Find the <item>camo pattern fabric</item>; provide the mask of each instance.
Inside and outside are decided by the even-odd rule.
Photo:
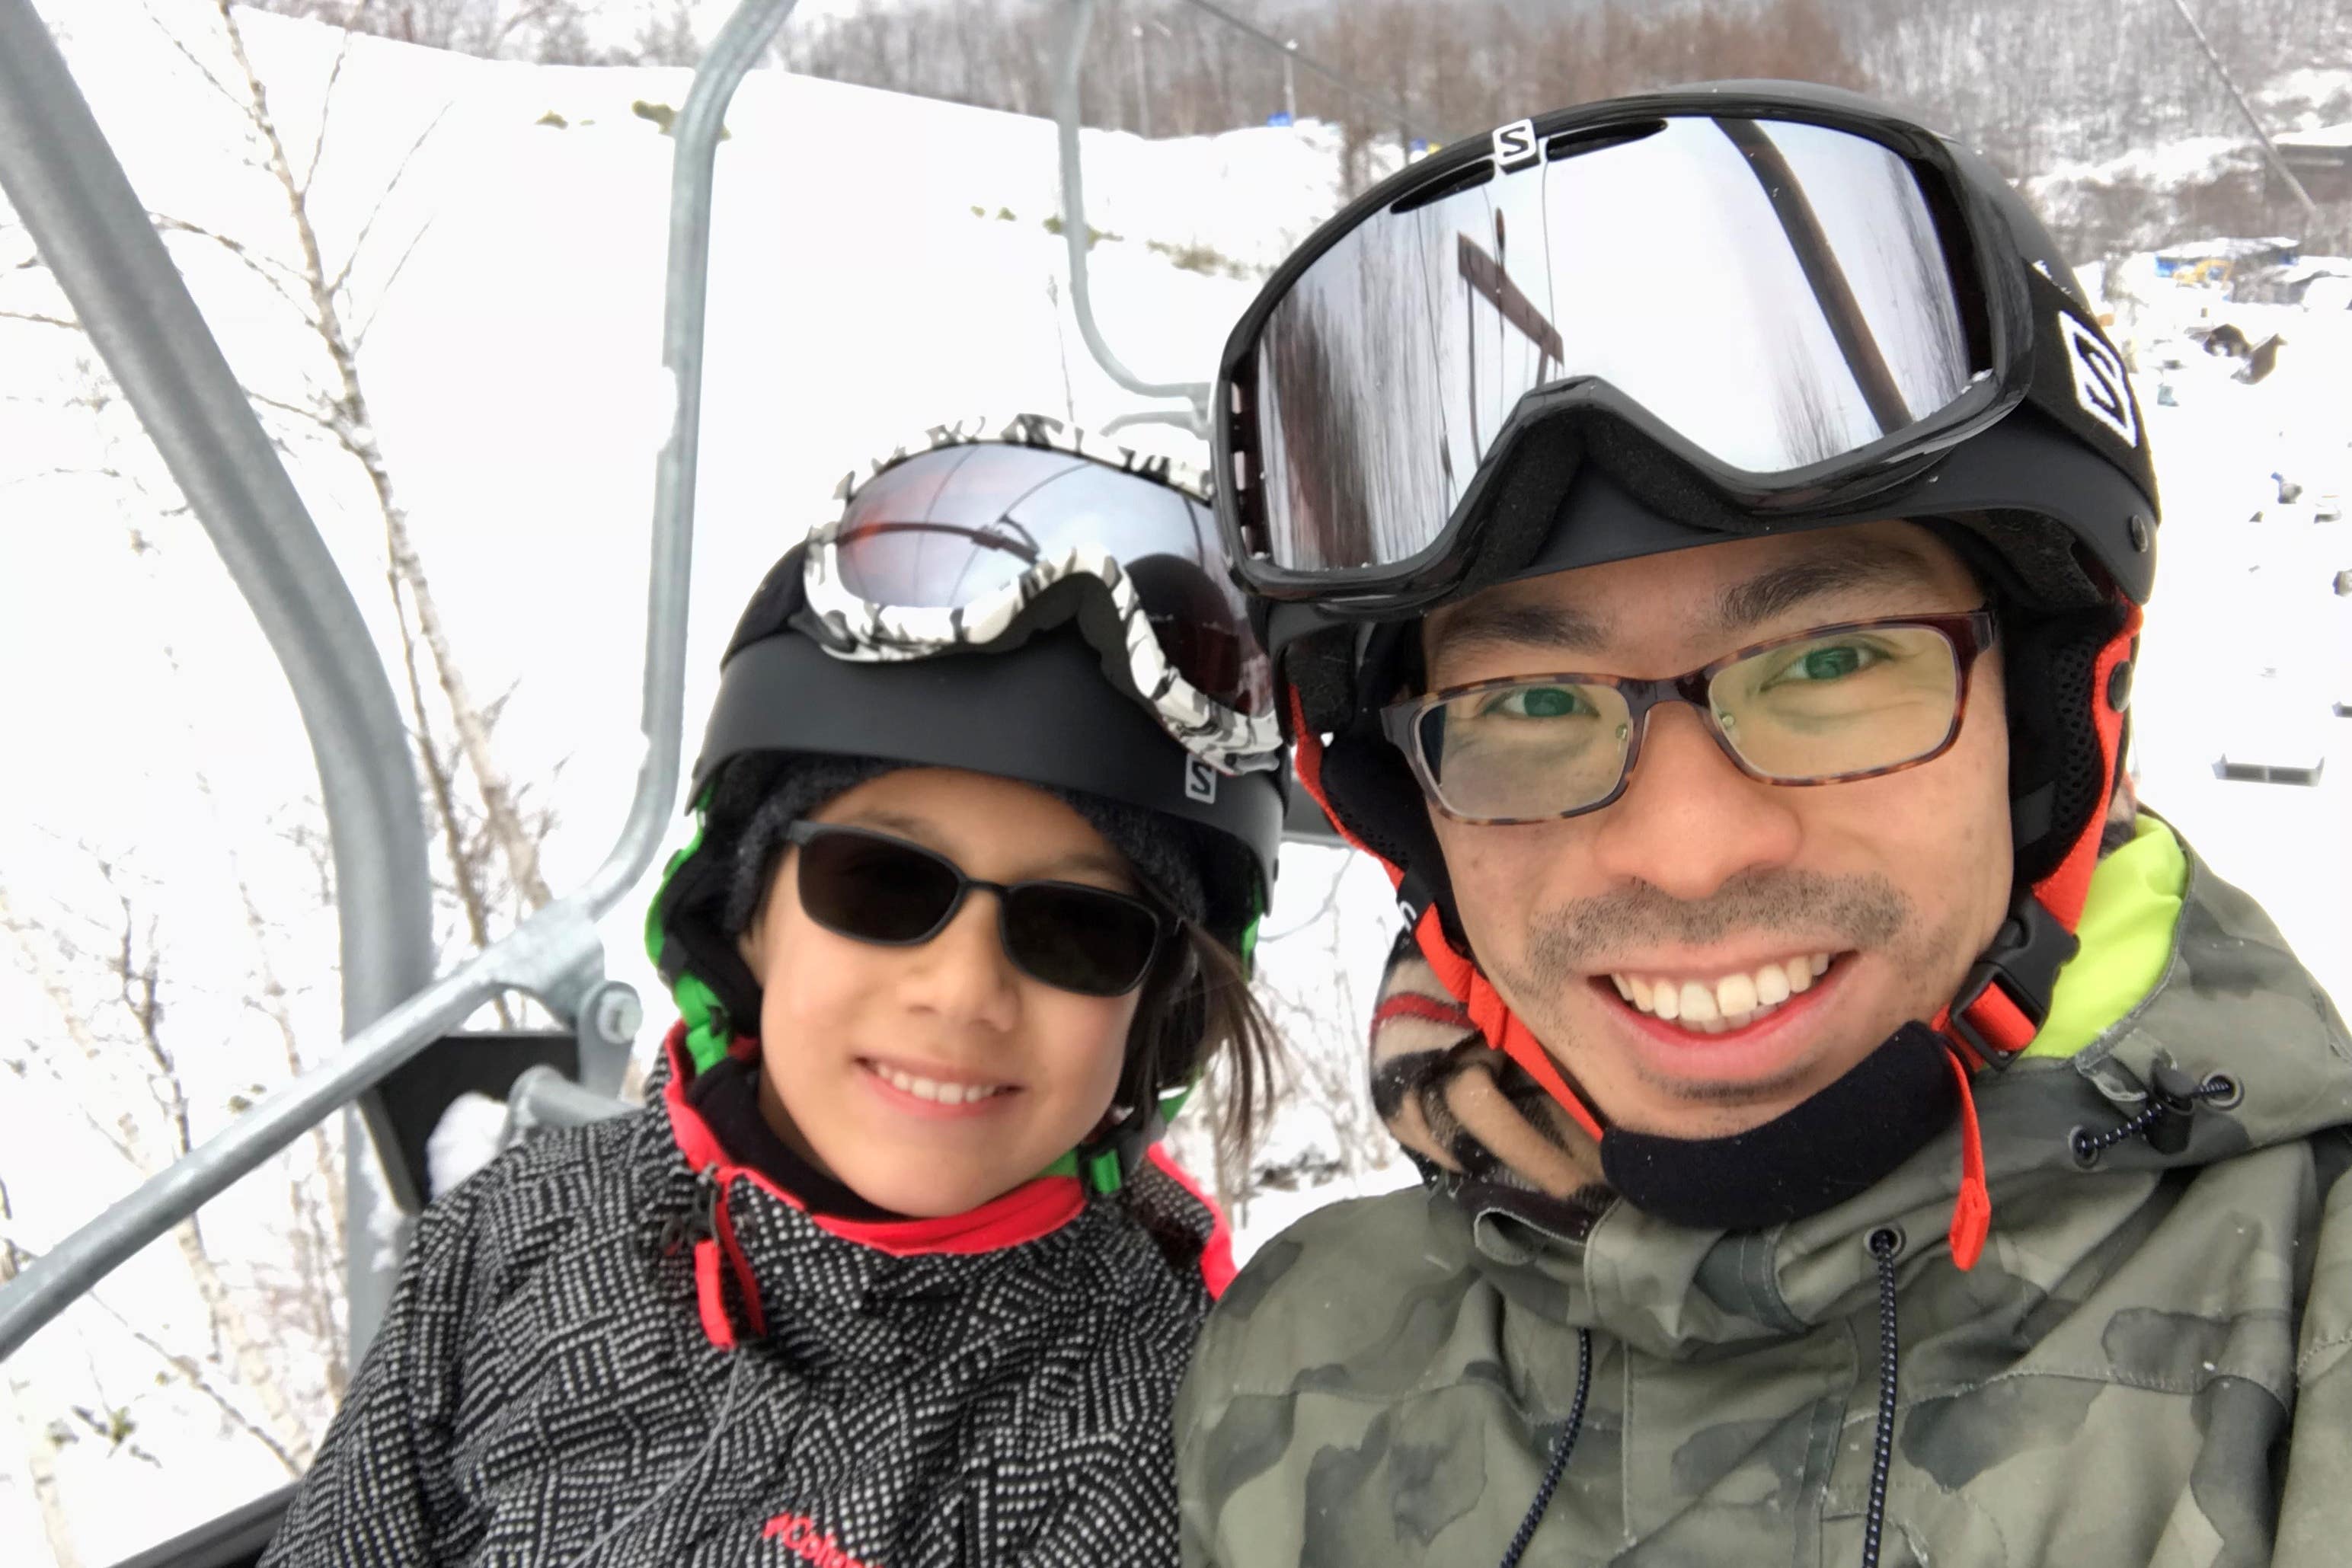
[[[1165,653],[1135,586],[1115,555],[1100,544],[1080,543],[1032,563],[1018,578],[974,603],[948,607],[877,605],[851,591],[844,581],[839,549],[840,524],[831,522],[810,533],[804,577],[805,600],[817,624],[811,629],[835,656],[860,662],[907,662],[960,649],[988,647],[1003,639],[1046,591],[1072,579],[1092,580],[1107,597],[1110,621],[1101,625],[1081,615],[1089,640],[1122,646],[1133,694],[1152,709],[1163,728],[1190,752],[1228,775],[1267,770],[1282,766],[1279,720],[1272,709],[1250,716],[1214,700],[1181,675]],[[1042,416],[1024,415],[991,435],[985,420],[931,427],[925,444],[901,447],[872,466],[875,475],[917,452],[994,440],[1034,446],[1094,460],[1176,490],[1204,508],[1210,503],[1197,475],[1164,458],[1143,456]],[[843,480],[838,497],[845,501],[857,488],[854,473]]]
[[[1452,1181],[1443,1137],[1414,1151],[1449,1180],[1315,1213],[1256,1254],[1213,1312],[1178,1410],[1183,1559],[1189,1565],[1496,1563],[1529,1507],[1575,1392],[1578,1329],[1592,1330],[1595,1361],[1580,1437],[1524,1561],[1544,1564],[1853,1564],[1860,1562],[1880,1396],[1876,1270],[1864,1239],[1883,1226],[1896,1231],[1900,1354],[1883,1564],[2319,1568],[2352,1558],[2352,1049],[2343,1021],[2258,907],[2193,860],[2164,977],[2146,998],[2071,1060],[2027,1060],[1979,1081],[1978,1099],[1994,1208],[1990,1243],[1972,1272],[1954,1267],[1944,1235],[1959,1173],[1958,1130],[1941,1135],[1866,1194],[1809,1219],[1745,1235],[1678,1228],[1601,1195],[1598,1217],[1567,1227],[1510,1183]],[[2167,1155],[2136,1136],[2078,1164],[2072,1134],[2113,1129],[2142,1108],[2155,1064],[2168,1054],[2196,1075],[2227,1074],[2231,1092],[2195,1112],[2185,1150]]]

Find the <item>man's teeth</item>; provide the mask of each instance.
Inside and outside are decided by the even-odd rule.
[[[1791,995],[1807,991],[1831,964],[1831,954],[1818,953],[1765,965],[1751,971],[1729,973],[1710,983],[1613,973],[1609,977],[1621,997],[1641,1010],[1696,1032],[1716,1034],[1739,1028],[1786,1001]]]
[[[893,1087],[916,1097],[948,1105],[973,1103],[1004,1092],[1004,1086],[978,1084],[947,1083],[911,1074],[882,1063],[872,1063],[873,1071]]]

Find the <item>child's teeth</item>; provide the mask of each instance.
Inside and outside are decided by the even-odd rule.
[[[1000,1092],[1000,1086],[946,1083],[906,1073],[894,1068],[877,1066],[877,1070],[887,1082],[905,1093],[938,1103],[955,1105],[973,1103]]]

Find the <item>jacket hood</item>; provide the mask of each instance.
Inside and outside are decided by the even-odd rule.
[[[2352,1122],[2352,1042],[2336,1010],[2252,900],[2214,875],[2158,821],[2144,814],[2136,841],[2100,864],[2075,956],[2035,1046],[2004,1071],[1979,1072],[1973,1087],[1993,1215],[1984,1264],[2052,1287],[2124,1225],[2168,1170],[2201,1166]],[[1374,1098],[1434,1188],[1449,1196],[1514,1303],[1565,1325],[1600,1328],[1652,1354],[1678,1359],[1743,1343],[1787,1336],[1852,1311],[1876,1287],[1867,1238],[1885,1227],[1897,1232],[1904,1272],[1948,1250],[1945,1230],[1961,1180],[1961,1128],[1940,1132],[1868,1191],[1816,1215],[1761,1231],[1738,1233],[1675,1226],[1622,1202],[1601,1181],[1598,1147],[1514,1064],[1486,1046],[1402,947],[1375,1020]],[[2158,1066],[2170,1062],[2201,1082],[2221,1074],[2227,1089],[2190,1112],[2185,1144],[2171,1154],[2133,1135],[2083,1159],[2075,1134],[2108,1134],[2147,1109]],[[1965,1293],[1969,1275],[1939,1269],[1937,1288]]]

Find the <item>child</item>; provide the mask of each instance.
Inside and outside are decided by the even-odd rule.
[[[702,831],[673,862],[648,919],[648,943],[681,1008],[646,1111],[582,1130],[540,1134],[428,1210],[391,1312],[265,1561],[275,1565],[820,1563],[829,1568],[1176,1563],[1171,1404],[1199,1323],[1232,1264],[1216,1217],[1155,1146],[1164,1106],[1223,1053],[1242,1132],[1270,1042],[1243,969],[1269,883],[1283,808],[1270,682],[1196,488],[1156,465],[1025,418],[995,436],[943,429],[846,491],[845,513],[772,570],[734,633],[692,789]]]

